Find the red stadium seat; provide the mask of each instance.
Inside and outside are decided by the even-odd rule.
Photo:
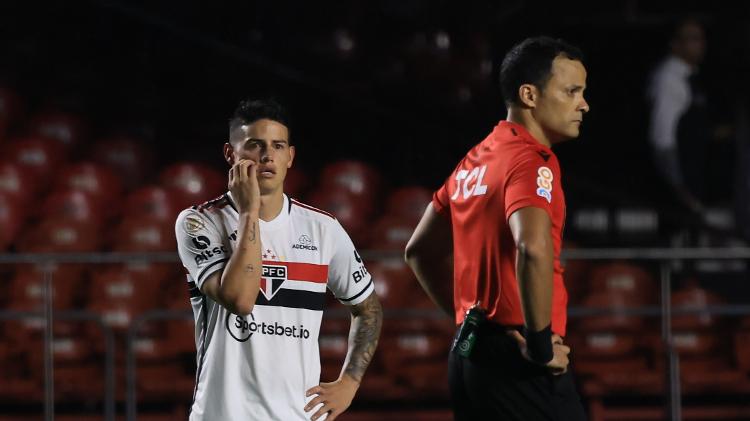
[[[25,208],[35,196],[42,186],[42,180],[35,178],[34,173],[25,166],[21,164],[8,161],[0,162],[0,192],[10,197],[20,208]]]
[[[645,322],[644,318],[640,316],[627,314],[626,310],[641,305],[637,298],[628,294],[620,294],[609,291],[592,292],[584,299],[583,306],[591,308],[600,309],[608,312],[604,314],[590,315],[583,318],[578,323],[578,329],[587,332],[601,332],[620,331],[635,332],[641,329]]]
[[[164,187],[156,186],[146,186],[135,191],[127,197],[125,205],[125,215],[134,216],[136,215],[162,221],[174,222],[177,216],[182,209],[173,197],[171,192]]]
[[[85,222],[89,222],[97,226],[101,226],[105,219],[107,203],[98,201],[89,194],[81,191],[71,190],[53,192],[48,196],[40,210],[42,218],[50,219],[55,218]]]
[[[307,202],[311,205],[321,209],[334,215],[354,241],[355,245],[366,243],[367,235],[365,231],[366,219],[367,215],[360,202],[354,196],[347,192],[342,190],[320,188],[307,197]]]
[[[379,349],[384,367],[398,382],[407,385],[413,393],[435,396],[447,396],[447,367],[446,358],[448,354],[454,333],[454,327],[450,321],[443,319],[400,319],[384,328]]]
[[[424,187],[416,186],[409,186],[400,188],[391,193],[388,199],[387,214],[402,217],[416,224],[421,218],[427,206],[432,201],[432,192]]]
[[[176,242],[173,221],[161,221],[146,217],[132,216],[122,221],[115,231],[112,247],[113,251],[131,253],[172,252],[176,251]],[[122,265],[134,273],[139,273],[155,282],[164,280],[179,269],[179,264],[142,261],[136,261]]]
[[[391,259],[366,264],[367,269],[371,275],[374,282],[376,292],[384,308],[433,308],[435,307],[421,288],[410,269],[406,265],[402,259]]]
[[[225,175],[210,167],[197,163],[178,163],[166,168],[160,175],[160,181],[161,185],[173,192],[173,195],[178,206],[182,209],[199,204],[217,197],[227,190],[227,179]]]
[[[350,193],[356,198],[368,216],[371,213],[378,195],[381,183],[379,174],[374,168],[362,162],[348,160],[344,160],[330,164],[323,168],[318,188],[322,190],[341,189]]]
[[[392,250],[400,252],[404,250],[416,227],[416,221],[400,217],[387,215],[376,222],[371,231],[369,243],[371,249],[384,250]]]
[[[150,310],[159,308],[161,303],[161,294],[164,284],[159,280],[144,278],[141,274],[119,267],[110,267],[105,269],[97,268],[92,274],[89,301],[115,302],[119,301],[132,303],[142,310]]]
[[[27,137],[11,140],[3,149],[4,155],[8,160],[19,164],[30,170],[34,177],[38,180],[37,183],[44,185],[52,176],[65,160],[64,149],[58,142],[47,138],[39,137]]]
[[[120,252],[142,253],[153,252],[171,252],[176,250],[176,242],[173,223],[162,221],[155,219],[135,215],[125,218],[115,230],[116,234],[114,239],[113,250]]]
[[[32,116],[28,128],[30,133],[47,138],[55,140],[60,143],[65,151],[70,152],[84,140],[88,130],[83,120],[78,116],[71,113],[59,111],[49,111]]]
[[[61,219],[45,219],[24,234],[17,243],[18,251],[30,253],[65,252],[71,253],[78,252],[95,252],[101,244],[99,233],[96,225],[92,223]]]
[[[152,173],[153,155],[144,142],[137,139],[125,136],[116,136],[98,141],[94,146],[91,153],[90,159],[111,169],[119,178],[123,186],[127,190],[131,190],[136,187],[140,186],[143,181]]]
[[[644,305],[655,304],[658,299],[658,294],[657,283],[651,274],[642,267],[625,263],[612,263],[595,267],[591,271],[589,278],[589,289],[592,293],[601,292],[606,292],[618,295],[628,295],[633,304]]]
[[[85,192],[99,202],[107,205],[108,212],[108,216],[113,216],[118,212],[122,194],[122,186],[120,181],[116,174],[109,168],[102,165],[91,162],[81,162],[67,166],[58,176],[56,184],[56,189],[61,190],[73,190]]]
[[[16,240],[21,230],[25,215],[18,202],[14,201],[12,197],[4,193],[0,192],[0,251],[6,251],[12,243]]]

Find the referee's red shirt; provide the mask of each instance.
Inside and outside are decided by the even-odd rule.
[[[439,190],[433,196],[433,206],[436,211],[451,218],[454,250],[454,305],[457,323],[461,323],[468,308],[478,301],[488,310],[488,318],[501,325],[523,325],[524,321],[515,269],[516,248],[508,222],[513,212],[526,206],[544,209],[550,217],[554,252],[552,331],[564,337],[566,326],[567,293],[563,281],[563,269],[559,260],[565,216],[565,201],[561,183],[559,163],[552,150],[536,141],[523,126],[502,120],[489,136],[470,150]]]

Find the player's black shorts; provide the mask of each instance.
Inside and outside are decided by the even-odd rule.
[[[553,376],[544,369],[525,360],[522,356],[515,341],[505,333],[505,329],[488,321],[481,328],[471,357],[467,359],[451,351],[449,359],[449,381],[455,420],[459,421],[492,420],[515,421],[585,421],[586,416],[570,371],[563,375]]]

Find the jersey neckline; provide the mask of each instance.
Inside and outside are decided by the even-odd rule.
[[[275,230],[285,226],[289,218],[289,214],[291,210],[291,202],[286,194],[283,194],[283,202],[282,207],[278,215],[273,219],[269,221],[265,221],[259,218],[259,223],[262,230]],[[238,214],[239,214],[233,198],[231,192],[227,192],[226,195],[233,210]]]

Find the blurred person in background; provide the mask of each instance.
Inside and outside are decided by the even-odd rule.
[[[175,222],[180,257],[188,273],[188,284],[194,313],[198,370],[190,420],[332,420],[349,407],[375,351],[382,321],[382,311],[370,277],[349,237],[337,220],[329,214],[289,198],[283,192],[284,179],[295,158],[295,148],[290,143],[288,120],[285,110],[275,101],[247,101],[240,103],[229,123],[229,139],[224,145],[224,157],[231,167],[228,176],[229,192],[216,199],[183,211]],[[318,338],[327,286],[352,313],[347,357],[339,378],[329,383],[321,383]]]
[[[449,358],[449,379],[455,420],[495,419],[524,421],[537,420],[585,420],[585,414],[571,374],[567,369],[569,348],[565,345],[567,293],[563,281],[560,255],[565,212],[565,203],[558,160],[551,148],[555,144],[578,137],[583,116],[590,109],[583,96],[586,85],[586,73],[580,50],[560,40],[539,37],[523,40],[506,54],[501,67],[500,81],[508,114],[485,139],[470,150],[434,195],[406,248],[405,258],[429,296],[460,325]]]
[[[685,18],[678,21],[671,33],[668,55],[660,62],[651,74],[647,94],[649,106],[649,118],[648,139],[653,151],[656,168],[684,206],[696,213],[704,214],[706,202],[716,198],[718,191],[726,184],[726,200],[731,193],[731,174],[720,175],[710,173],[718,171],[725,173],[733,160],[722,151],[726,149],[711,144],[716,140],[726,140],[731,133],[731,126],[713,124],[707,91],[699,71],[706,52],[706,40],[703,25],[695,18]],[[711,155],[723,161],[717,168],[710,168]]]

